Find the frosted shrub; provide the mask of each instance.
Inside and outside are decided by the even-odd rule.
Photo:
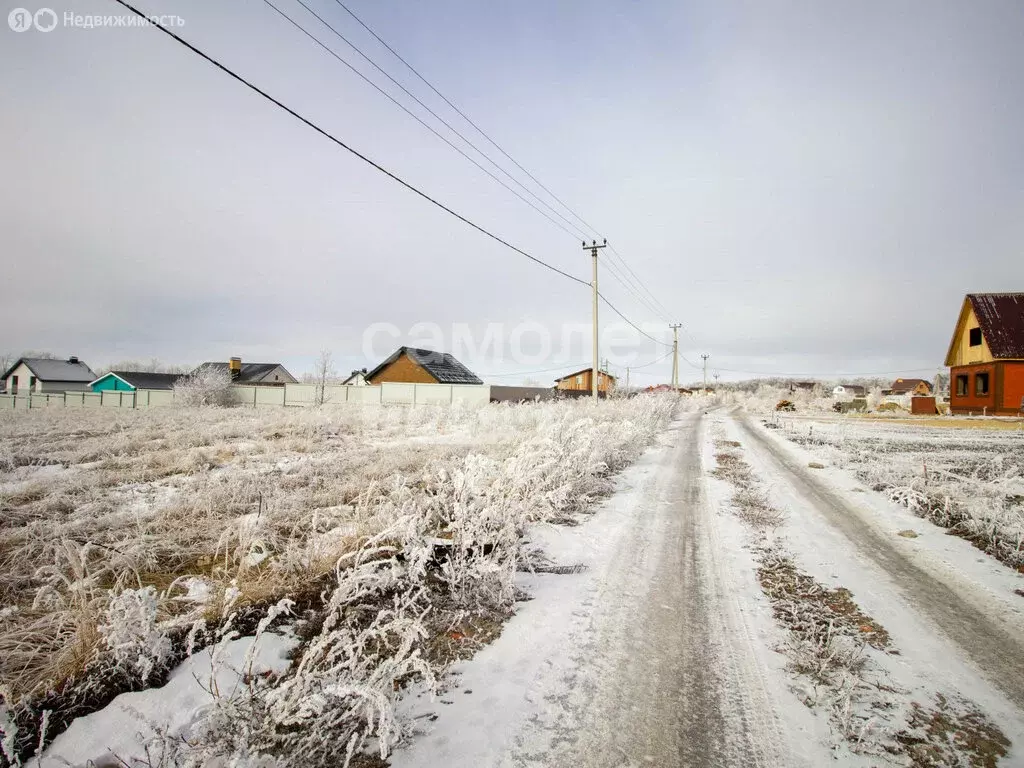
[[[203,367],[181,379],[174,386],[174,396],[176,404],[189,407],[204,406],[215,406],[228,407],[236,404],[233,391],[230,373],[226,369],[210,367]]]
[[[164,669],[171,657],[172,647],[169,637],[157,625],[157,595],[154,587],[150,586],[142,589],[126,589],[111,600],[103,622],[98,627],[110,660],[120,669],[144,682],[148,681],[154,672]]]

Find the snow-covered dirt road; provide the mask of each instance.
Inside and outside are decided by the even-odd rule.
[[[535,576],[529,587],[535,599],[525,604],[497,641],[464,666],[454,689],[437,704],[418,705],[439,717],[426,733],[393,757],[393,766],[725,766],[793,766],[823,764],[830,759],[823,741],[809,736],[809,718],[786,687],[785,673],[771,647],[777,641],[767,607],[758,610],[752,564],[744,558],[735,529],[729,536],[735,547],[721,545],[722,527],[738,524],[718,513],[707,497],[705,417],[694,413],[675,422],[662,443],[620,479],[620,489],[596,518],[544,543],[563,562],[583,562],[589,570],[581,574]]]
[[[942,543],[960,559],[930,556],[923,541],[916,545],[896,536],[896,519],[887,523],[884,510],[871,510],[871,495],[863,493],[854,501],[846,488],[838,488],[828,480],[828,474],[808,467],[807,458],[770,436],[745,413],[734,417],[746,445],[762,462],[777,488],[790,496],[787,506],[791,511],[801,507],[827,526],[836,537],[830,544],[852,553],[865,564],[865,576],[873,577],[875,591],[884,585],[889,591],[887,603],[902,606],[922,621],[929,633],[936,631],[956,646],[957,657],[968,659],[986,679],[1020,710],[1024,710],[1024,621],[1019,598],[1009,587],[999,588],[1001,581],[1011,584],[1017,577],[958,538]],[[996,571],[992,574],[981,573],[977,581],[960,566],[965,559],[970,566],[987,565]],[[933,527],[920,520],[914,520],[914,528]]]

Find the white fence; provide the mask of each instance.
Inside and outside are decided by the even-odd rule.
[[[484,385],[464,385],[385,383],[378,386],[353,386],[329,385],[324,388],[323,399],[324,404],[387,405],[405,405],[450,404],[458,402],[471,405],[486,404],[491,400],[491,387]],[[139,409],[174,405],[173,391],[140,389],[134,392],[108,391],[96,392],[34,393],[0,396],[0,409],[36,409],[52,407],[99,408],[103,407]],[[289,384],[280,387],[232,386],[238,405],[254,407],[308,407],[317,404],[319,387],[311,384]]]

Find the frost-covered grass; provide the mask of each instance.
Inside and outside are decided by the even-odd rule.
[[[1005,430],[958,429],[927,427],[854,419],[820,422],[801,421],[779,418],[780,432],[838,467],[852,470],[861,481],[917,514],[965,538],[1012,568],[1024,571],[1024,432]]]
[[[520,542],[527,524],[570,521],[611,490],[610,476],[637,458],[679,404],[675,397],[642,397],[599,404],[579,401],[478,408],[327,408],[312,410],[173,409],[145,411],[38,411],[0,413],[0,741],[26,757],[39,739],[39,715],[50,708],[48,739],[75,717],[99,708],[119,692],[161,684],[171,667],[198,649],[291,622],[301,641],[285,675],[251,679],[237,695],[217,697],[217,704],[186,734],[164,734],[159,747],[164,765],[242,759],[267,765],[341,765],[370,746],[384,754],[405,732],[394,716],[393,700],[410,680],[430,685],[452,656],[439,650],[438,637],[471,642],[479,627],[509,614],[516,595],[514,573],[525,564]]]

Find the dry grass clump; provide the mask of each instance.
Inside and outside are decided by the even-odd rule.
[[[890,645],[889,633],[875,620],[863,612],[853,600],[851,591],[841,587],[831,589],[819,583],[812,577],[798,570],[790,557],[773,552],[765,552],[756,573],[765,594],[772,600],[775,617],[802,640],[807,640],[818,646],[825,646],[829,638],[841,634],[863,642],[879,650],[883,650]]]
[[[757,487],[756,480],[750,467],[742,458],[741,453],[737,450],[740,446],[739,442],[720,439],[714,442],[719,451],[715,455],[716,467],[711,474],[738,487],[732,498],[737,515],[747,523],[757,528],[777,528],[784,523],[785,515],[771,504],[767,493]]]

